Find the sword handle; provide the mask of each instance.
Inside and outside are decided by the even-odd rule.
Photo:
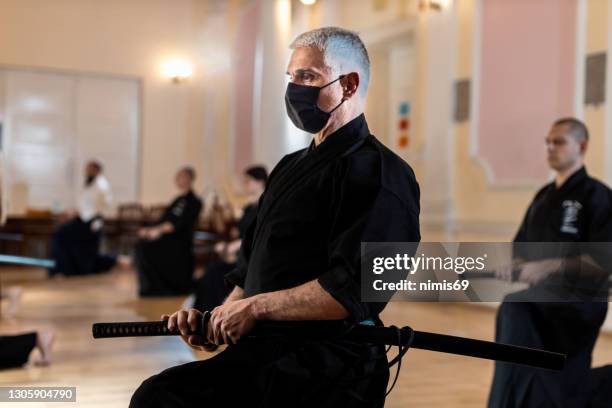
[[[162,336],[175,336],[181,334],[177,327],[173,330],[169,330],[167,326],[167,321],[161,321],[133,322],[93,323],[92,330],[93,337],[97,339],[102,338],[133,337]],[[210,319],[210,312],[206,311],[203,315],[195,331],[188,333],[191,335],[206,335],[205,330]]]

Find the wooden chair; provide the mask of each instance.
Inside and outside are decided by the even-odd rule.
[[[119,236],[118,241],[118,248],[120,253],[125,254],[132,254],[134,246],[138,239],[138,230],[147,224],[147,220],[146,213],[142,205],[138,203],[128,203],[119,205],[118,210],[118,225],[117,227]]]
[[[146,213],[147,221],[151,223],[157,223],[161,218],[163,214],[167,207],[168,206],[164,204],[161,204],[157,205],[153,205],[149,207]]]
[[[237,238],[236,226],[237,222],[235,218],[234,212],[229,203],[222,203],[215,199],[208,210],[202,212],[194,237],[194,253],[197,266],[204,265],[209,262],[220,259],[219,255],[214,251],[214,246],[219,242],[227,242]]]

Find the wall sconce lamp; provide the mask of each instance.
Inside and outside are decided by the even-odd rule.
[[[312,5],[316,3],[316,0],[301,0],[301,3],[305,5],[309,5],[308,6]]]
[[[448,9],[452,6],[452,0],[419,0],[419,11],[432,10],[439,12]]]
[[[164,77],[171,79],[173,83],[178,84],[183,82],[193,75],[193,69],[191,63],[185,60],[174,59],[166,61],[162,65],[162,72]]]

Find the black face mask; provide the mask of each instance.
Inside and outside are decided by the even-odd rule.
[[[336,79],[321,87],[301,85],[293,83],[288,84],[285,97],[286,110],[289,117],[296,127],[310,133],[317,133],[324,128],[333,112],[343,104],[344,99],[335,107],[331,111],[327,112],[320,109],[317,104],[318,99],[321,89],[326,87],[343,78],[343,74]]]

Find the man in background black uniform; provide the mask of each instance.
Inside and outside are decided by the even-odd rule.
[[[176,175],[175,181],[180,193],[166,209],[160,220],[155,226],[141,229],[139,235],[141,239],[137,244],[135,250],[135,263],[139,277],[139,292],[141,296],[170,296],[190,293],[193,288],[193,273],[194,267],[193,244],[193,231],[198,219],[202,206],[202,201],[193,193],[193,184],[195,180],[195,172],[192,167],[186,166],[179,170]]]
[[[573,118],[563,118],[554,123],[546,139],[548,163],[555,172],[555,180],[540,190],[529,207],[515,239],[514,265],[499,273],[508,279],[512,269],[521,270],[517,280],[531,284],[529,289],[509,295],[498,309],[495,341],[565,353],[568,357],[565,369],[558,373],[503,363],[496,363],[488,407],[586,407],[590,398],[589,379],[592,351],[607,311],[608,301],[565,302],[523,302],[524,298],[537,301],[540,294],[549,293],[541,289],[557,288],[571,293],[579,286],[603,287],[607,277],[580,277],[572,282],[568,270],[573,262],[577,264],[576,270],[587,270],[588,261],[582,253],[578,259],[558,257],[564,245],[520,244],[524,242],[540,243],[559,242],[612,242],[612,193],[608,187],[588,175],[583,162],[588,143],[588,131],[583,123]]]
[[[383,407],[389,372],[383,346],[335,339],[320,342],[279,338],[236,342],[250,332],[259,320],[348,320],[356,324],[382,324],[378,316],[386,303],[363,303],[360,299],[361,242],[419,242],[419,189],[412,168],[370,134],[363,112],[370,70],[369,56],[357,33],[330,26],[303,33],[290,45],[293,50],[287,71],[290,78],[285,97],[287,113],[297,127],[315,135],[309,147],[285,156],[271,173],[267,188],[260,201],[256,222],[248,229],[242,242],[238,267],[226,278],[236,286],[223,304],[214,309],[208,328],[208,340],[214,344],[226,343],[233,344],[214,358],[171,368],[145,381],[134,394],[130,406],[151,408],[165,406],[200,407]],[[192,310],[175,312],[168,320],[169,329],[178,327],[183,334],[195,329],[202,313]],[[193,346],[200,347],[206,339],[192,335],[184,339]]]

